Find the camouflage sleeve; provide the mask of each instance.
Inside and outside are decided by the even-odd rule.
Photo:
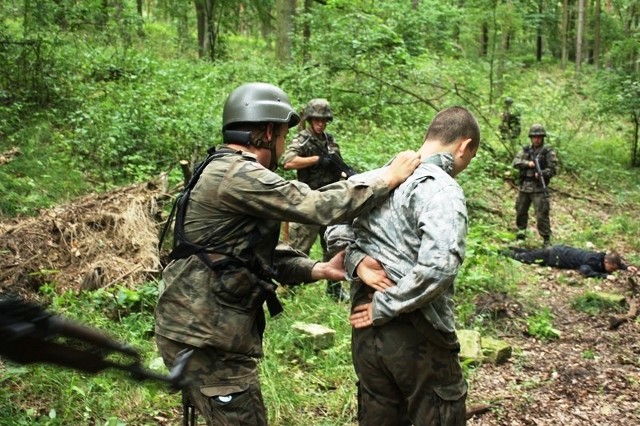
[[[300,156],[305,157],[310,156],[303,150],[302,143],[305,139],[304,135],[299,133],[292,141],[288,146],[283,155],[282,160],[282,164],[285,164],[291,161],[296,157]]]
[[[552,148],[547,151],[545,162],[547,167],[543,170],[543,174],[546,179],[550,178],[556,175],[557,171],[557,162],[558,164],[556,153]]]
[[[227,210],[260,218],[309,224],[327,225],[345,222],[374,207],[387,198],[389,190],[384,180],[377,174],[367,179],[360,179],[348,181],[340,181],[313,191],[307,184],[296,181],[288,181],[255,162],[241,160],[231,164],[226,176],[228,184],[219,188],[219,201]]]
[[[529,153],[524,149],[522,149],[516,156],[512,162],[512,166],[518,169],[524,169],[529,168],[529,164],[527,164],[531,161],[529,157]]]
[[[363,251],[355,244],[350,244],[346,249],[344,265],[345,265],[346,277],[349,280],[353,280],[357,278],[357,273],[356,271],[357,267],[367,254]]]
[[[275,250],[274,259],[274,263],[276,274],[275,278],[278,282],[287,285],[291,285],[312,282],[311,273],[312,268],[318,261],[310,259],[303,253],[280,241]]]

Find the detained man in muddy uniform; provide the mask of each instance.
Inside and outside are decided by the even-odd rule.
[[[458,358],[460,347],[455,330],[454,282],[465,255],[467,227],[467,211],[463,190],[453,179],[467,167],[476,154],[480,143],[480,129],[474,116],[463,107],[450,107],[438,113],[429,126],[420,153],[422,163],[409,179],[397,188],[383,204],[360,216],[350,225],[330,226],[327,232],[327,240],[330,246],[347,244],[345,262],[348,278],[353,279],[351,292],[352,356],[358,379],[358,419],[361,426],[411,426],[462,425],[466,423],[465,403],[467,387]]]

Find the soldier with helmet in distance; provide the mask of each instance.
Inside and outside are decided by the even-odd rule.
[[[509,142],[512,147],[514,147],[518,140],[521,132],[520,113],[518,110],[513,107],[513,99],[510,97],[506,97],[504,101],[504,110],[501,117],[501,123],[499,127],[501,138],[504,142]]]
[[[285,92],[275,86],[264,83],[247,83],[231,91],[223,107],[223,144],[217,148],[195,175],[197,183],[190,182],[178,206],[175,225],[180,238],[171,254],[172,260],[163,271],[163,285],[155,313],[156,344],[165,362],[170,368],[184,349],[193,349],[193,354],[184,373],[189,382],[183,393],[210,425],[267,425],[267,415],[259,383],[257,360],[263,356],[262,337],[265,326],[263,306],[265,300],[272,316],[282,310],[275,293],[275,281],[284,284],[298,284],[322,279],[339,280],[344,277],[343,254],[325,262],[316,262],[279,241],[281,221],[290,221],[327,225],[347,220],[378,205],[417,168],[420,156],[412,151],[401,152],[378,178],[341,181],[316,192],[301,182],[283,180],[274,170],[283,151],[288,130],[299,122],[299,116],[292,107]]]
[[[545,247],[550,245],[550,239],[552,234],[549,215],[550,211],[550,201],[548,196],[547,187],[552,177],[556,175],[557,159],[555,151],[550,147],[545,145],[546,129],[540,124],[533,124],[530,129],[529,134],[531,145],[525,147],[518,153],[513,161],[512,165],[519,170],[520,176],[519,192],[516,202],[516,213],[517,239],[525,239],[528,222],[528,215],[529,207],[533,204],[536,217],[536,224],[539,235],[543,238],[543,243]]]
[[[298,180],[305,183],[314,190],[347,177],[343,173],[332,160],[332,156],[340,156],[339,147],[331,133],[326,132],[327,124],[333,120],[333,115],[327,99],[311,99],[303,110],[300,124],[301,130],[288,147],[283,157],[283,168],[296,170]],[[290,223],[288,235],[290,245],[308,255],[317,237],[319,236],[323,253],[323,260],[327,261],[330,257],[324,237],[326,227],[314,225],[297,223]],[[346,301],[350,298],[343,289],[340,282],[328,281],[327,286],[327,294],[337,301]],[[309,129],[305,128],[308,123]]]

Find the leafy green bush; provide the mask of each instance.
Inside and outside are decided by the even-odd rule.
[[[527,318],[527,328],[529,335],[545,340],[556,339],[560,337],[560,331],[553,327],[553,321],[554,317],[549,308],[543,308]]]

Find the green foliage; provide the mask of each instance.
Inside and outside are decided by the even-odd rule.
[[[553,327],[553,321],[554,317],[549,308],[543,308],[538,311],[527,318],[527,328],[529,335],[545,340],[556,339],[560,337],[560,331]]]
[[[572,302],[572,307],[577,310],[593,316],[598,315],[603,312],[620,312],[622,309],[620,304],[610,300],[605,299],[591,292],[586,292],[586,293],[576,296]]]

